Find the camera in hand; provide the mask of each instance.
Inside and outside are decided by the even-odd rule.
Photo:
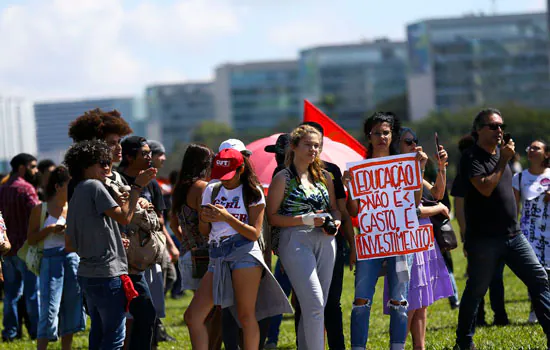
[[[328,216],[325,216],[325,220],[323,225],[322,227],[325,231],[327,234],[334,235],[337,233],[337,227],[336,227],[334,219],[330,215],[326,215]]]
[[[503,136],[503,142],[505,145],[509,143],[512,137],[510,133],[504,133]]]

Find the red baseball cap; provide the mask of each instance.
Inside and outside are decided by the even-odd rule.
[[[213,166],[211,176],[212,179],[218,179],[223,181],[232,179],[235,175],[237,170],[244,162],[243,156],[239,151],[231,148],[227,148],[220,151],[215,157],[213,161]]]

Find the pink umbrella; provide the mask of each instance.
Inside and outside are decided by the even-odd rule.
[[[246,146],[247,149],[253,152],[250,159],[256,171],[258,178],[264,187],[268,187],[271,182],[272,175],[276,165],[275,154],[264,151],[265,146],[275,144],[277,139],[280,134],[275,134],[270,136],[253,142]],[[321,159],[335,164],[339,166],[342,173],[346,168],[346,163],[351,162],[359,161],[364,158],[355,151],[346,145],[332,140],[324,136],[323,151],[321,155]]]

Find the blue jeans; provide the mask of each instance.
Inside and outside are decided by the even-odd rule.
[[[547,273],[538,260],[529,243],[524,235],[520,234],[513,237],[483,237],[467,238],[465,248],[468,254],[468,278],[461,302],[456,333],[457,337],[456,343],[463,349],[469,348],[473,343],[473,338],[475,331],[475,318],[479,303],[485,294],[497,270],[503,262],[516,274],[528,288],[535,309],[536,315],[547,337],[547,342],[550,347],[550,288]]]
[[[3,267],[4,281],[4,291],[3,328],[2,336],[7,339],[13,339],[17,336],[18,322],[19,319],[17,309],[17,304],[22,295],[25,299],[25,303],[30,322],[29,336],[36,339],[39,314],[38,285],[38,277],[28,270],[24,262],[16,256],[4,257]]]
[[[38,338],[41,339],[57,340],[58,335],[63,336],[68,334],[72,334],[85,329],[85,314],[83,304],[82,292],[77,279],[77,273],[79,262],[79,256],[75,253],[66,253],[64,248],[52,248],[45,250],[41,264],[40,275],[40,313],[38,329]]]
[[[371,307],[376,285],[383,262],[387,261],[386,272],[389,290],[390,301],[398,301],[400,305],[390,305],[390,341],[391,349],[403,349],[405,344],[407,332],[407,312],[408,282],[399,282],[396,270],[396,261],[395,257],[377,259],[363,260],[357,262],[355,280],[355,300],[360,299],[368,301],[365,305],[353,305],[351,315],[351,343],[352,349],[365,349],[368,338]]]
[[[492,309],[494,313],[494,321],[499,322],[508,321],[507,313],[505,307],[505,292],[503,278],[503,274],[505,265],[503,261],[495,270],[495,273],[489,285],[490,304]],[[485,305],[484,298],[482,298],[478,307],[477,316],[477,324],[484,323],[485,321]]]
[[[287,297],[290,295],[292,288],[290,281],[287,275],[282,271],[281,266],[280,260],[278,258],[275,268],[274,275],[277,281],[281,287]],[[267,344],[277,344],[278,342],[280,324],[282,323],[283,315],[279,315],[271,317],[269,328],[267,339]]]
[[[89,335],[89,350],[109,350],[122,349],[125,336],[125,310],[127,302],[120,277],[102,278],[90,278],[79,276],[78,279],[85,296],[89,314],[91,319],[91,327]]]

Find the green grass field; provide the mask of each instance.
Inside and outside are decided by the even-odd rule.
[[[477,328],[475,342],[479,349],[546,349],[546,339],[540,326],[528,324],[529,305],[526,288],[507,267],[504,274],[506,298],[506,308],[512,325],[504,327],[487,327]],[[449,349],[453,347],[455,339],[455,330],[457,322],[458,310],[451,310],[447,300],[440,300],[428,308],[427,349]],[[160,344],[159,349],[191,349],[188,332],[183,320],[183,314],[192,296],[190,292],[184,298],[177,300],[167,299],[167,317],[164,321],[169,333],[176,338],[177,342]],[[389,316],[383,315],[382,306],[383,279],[379,279],[372,311],[370,337],[368,345],[368,349],[386,349],[389,345]],[[350,343],[350,315],[354,292],[353,273],[347,270],[345,276],[342,300],[343,318],[347,347]],[[295,349],[295,339],[293,319],[290,315],[286,315],[281,326],[279,349]],[[466,282],[463,276],[467,265],[460,247],[453,252],[457,282],[461,292]],[[0,343],[0,349],[35,349],[37,344],[26,337],[22,340],[7,344]],[[74,349],[87,349],[87,333],[81,333],[75,336]],[[493,315],[487,302],[487,322],[491,325]],[[60,342],[50,344],[50,349],[60,349]],[[407,349],[412,349],[410,338],[407,343]]]

